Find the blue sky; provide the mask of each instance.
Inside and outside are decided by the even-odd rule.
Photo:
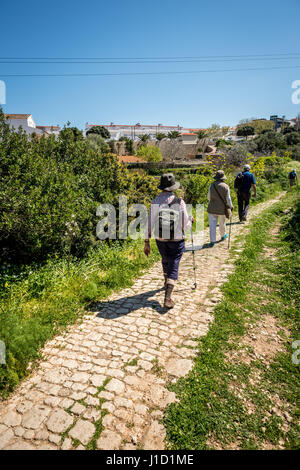
[[[118,64],[0,64],[0,80],[5,80],[7,93],[5,113],[31,113],[39,125],[62,125],[68,121],[81,128],[87,123],[159,123],[192,127],[206,127],[214,123],[233,125],[243,118],[256,117],[269,117],[272,113],[294,118],[300,111],[300,106],[291,103],[292,82],[300,78],[300,59],[273,61],[207,62],[201,63]],[[175,0],[125,1],[117,0],[109,2],[100,0],[85,2],[74,0],[43,2],[33,1],[2,2],[0,58],[49,57],[89,58],[234,56],[300,53],[299,28],[300,0],[255,0],[244,2],[240,0],[205,2],[198,0],[179,1]],[[4,75],[15,74],[105,73],[236,69],[254,67],[284,67],[299,65],[299,69],[261,70],[192,74],[79,77],[7,77]]]

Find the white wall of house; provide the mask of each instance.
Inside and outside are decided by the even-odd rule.
[[[62,129],[58,126],[41,126],[37,125],[39,126],[35,126],[42,131],[46,132],[51,135],[51,134],[57,136],[58,136],[61,130]]]
[[[122,137],[126,137],[134,140],[138,140],[139,136],[146,134],[150,135],[154,140],[157,133],[161,133],[168,134],[168,132],[176,131],[180,132],[189,131],[180,126],[164,126],[160,124],[156,125],[144,125],[140,124],[134,125],[119,125],[115,124],[107,125],[100,125],[90,124],[86,123],[85,129],[85,133],[91,128],[95,126],[102,126],[106,128],[110,133],[112,140],[118,140]]]
[[[181,142],[184,144],[197,144],[198,140],[198,139],[197,135],[191,134],[193,135],[183,134],[180,137]]]
[[[43,135],[44,133],[43,131],[37,128],[32,116],[28,116],[30,117],[19,118],[17,119],[13,118],[9,118],[5,121],[9,124],[10,128],[16,130],[14,131],[18,131],[20,126],[28,135],[30,135],[34,133],[38,135]]]

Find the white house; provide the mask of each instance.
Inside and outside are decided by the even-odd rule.
[[[61,127],[59,126],[50,126],[52,125],[45,126],[37,125],[36,128],[51,135],[52,134],[58,136],[61,130]]]
[[[34,133],[38,135],[43,135],[44,133],[45,132],[37,128],[33,118],[31,114],[4,114],[5,118],[10,127],[11,128],[17,131],[18,131],[19,127],[20,127],[29,135],[33,134]]]
[[[92,124],[86,123],[85,128],[85,133],[93,127],[105,127],[110,133],[112,140],[118,140],[122,137],[126,137],[133,140],[138,140],[139,136],[146,134],[150,135],[151,138],[155,139],[157,133],[162,133],[167,134],[173,131],[177,131],[180,133],[189,130],[179,126],[165,126],[161,124],[151,125],[146,125],[138,123],[134,125],[118,124],[110,123],[110,125]]]
[[[59,126],[40,126],[36,124],[31,114],[4,114],[7,123],[9,124],[10,128],[15,129],[17,132],[20,126],[29,136],[34,133],[41,136],[44,135],[49,135],[51,134],[58,135],[61,129]]]
[[[180,140],[182,143],[183,144],[197,144],[198,140],[198,136],[194,133],[190,132],[184,132],[180,134]]]

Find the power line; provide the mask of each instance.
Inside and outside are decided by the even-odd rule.
[[[291,57],[300,55],[300,53],[282,53],[276,54],[253,54],[231,55],[218,55],[196,56],[185,56],[151,57],[98,57],[94,58],[88,57],[53,57],[0,57],[0,60],[65,60],[67,61],[72,60],[123,60],[166,60],[189,59],[208,59],[237,58],[247,58],[256,57],[260,58],[269,57],[285,57],[289,56]]]
[[[101,76],[123,76],[156,75],[164,75],[187,74],[216,73],[231,72],[253,71],[268,70],[293,69],[300,68],[300,64],[295,66],[283,66],[265,67],[257,68],[259,67],[236,69],[218,69],[206,70],[184,71],[171,71],[149,72],[130,72],[108,73],[80,73],[58,74],[5,74],[0,76],[4,78],[13,77],[81,77],[88,76],[92,77]]]
[[[231,62],[254,61],[270,61],[295,60],[300,58],[300,53],[299,56],[287,57],[269,57],[247,58],[234,58],[212,59],[199,59],[165,60],[131,60],[133,61],[125,60],[120,61],[118,60],[106,60],[108,61],[100,60],[78,60],[70,61],[62,60],[58,61],[48,60],[38,60],[34,61],[24,60],[5,60],[5,61],[0,58],[0,64],[56,64],[121,64],[133,64],[156,63],[188,63],[211,62]]]

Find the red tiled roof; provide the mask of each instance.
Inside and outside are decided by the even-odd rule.
[[[60,129],[60,126],[50,126],[52,125],[45,126],[37,125],[36,127],[40,129],[45,129],[43,128],[52,129]]]
[[[88,124],[87,127],[99,127],[99,126],[108,128],[112,127],[113,128],[117,127],[124,128],[122,127],[127,127],[134,128],[132,127],[144,128],[142,127],[151,128],[163,129],[166,128],[172,128],[177,129],[182,127],[184,126],[168,126],[156,125],[136,124],[129,125],[115,124],[111,125],[103,124]]]
[[[124,156],[118,156],[119,161],[123,163],[146,163],[146,161],[139,158],[135,156],[130,155],[126,155]]]
[[[30,114],[4,114],[4,117],[12,119],[26,119],[32,115]]]
[[[198,136],[196,134],[191,132],[190,133],[186,132],[188,133],[182,133],[179,135],[186,136],[196,136],[194,137]]]

